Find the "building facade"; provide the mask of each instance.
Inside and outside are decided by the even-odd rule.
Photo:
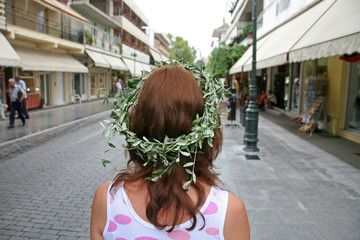
[[[358,23],[360,18],[357,13],[360,9],[360,4],[355,0],[315,0],[293,1],[275,0],[273,1],[264,1],[264,11],[258,16],[257,64],[258,90],[272,90],[278,98],[278,108],[291,115],[306,116],[313,115],[312,111],[321,109],[321,113],[315,119],[317,126],[323,128],[331,134],[342,136],[360,143],[359,112],[360,87],[359,80],[360,25]],[[252,46],[229,71],[234,76],[241,74],[249,76],[251,70],[252,54]]]
[[[72,54],[84,53],[84,48],[83,41],[84,37],[83,33],[85,27],[88,23],[87,19],[78,14],[74,11],[58,1],[50,0],[1,0],[0,4],[5,13],[2,17],[4,23],[1,29],[2,46],[6,47],[6,51],[11,55],[0,56],[1,67],[0,90],[3,92],[8,86],[7,80],[18,75],[26,82],[28,99],[27,104],[27,108],[36,108],[43,104],[47,106],[66,104],[72,102],[72,90],[75,86],[73,80],[76,75],[82,75],[86,76],[88,69],[78,61],[72,57]],[[9,101],[4,94],[2,94],[2,101]],[[12,57],[11,61],[8,61],[8,56]],[[17,61],[13,60],[17,57]]]

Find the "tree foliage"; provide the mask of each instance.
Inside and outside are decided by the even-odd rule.
[[[221,42],[219,47],[215,48],[211,53],[207,67],[210,72],[216,77],[221,77],[223,78],[228,76],[230,68],[234,65],[239,58],[243,55],[247,48],[243,45],[236,44],[232,46],[227,45],[223,42]]]
[[[170,54],[170,58],[178,60],[183,59],[189,62],[189,63],[193,63],[196,56],[196,51],[194,47],[190,47],[188,43],[189,42],[185,40],[181,37],[177,36],[176,37],[169,33],[167,34],[168,38],[170,39],[171,43],[170,47],[167,49]]]

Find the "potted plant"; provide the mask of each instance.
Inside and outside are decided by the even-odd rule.
[[[43,98],[40,98],[40,103],[39,107],[41,110],[44,106],[44,102],[45,102]]]
[[[242,37],[243,35],[244,39],[247,35],[247,37],[252,38],[252,34],[253,30],[251,25],[247,26],[243,29]]]
[[[119,54],[122,54],[122,43],[120,42],[118,42],[119,50]]]
[[[89,30],[85,30],[86,42],[86,44],[91,45],[92,45],[92,44],[94,40],[92,35],[90,31]]]

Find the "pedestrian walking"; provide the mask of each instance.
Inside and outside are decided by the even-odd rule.
[[[22,122],[22,125],[25,125],[25,117],[22,111],[22,101],[24,100],[25,94],[21,87],[20,86],[16,84],[15,80],[12,78],[8,79],[9,85],[8,93],[10,100],[11,104],[10,105],[10,123],[8,127],[9,128],[14,128],[15,116],[15,111],[17,111],[20,118]]]
[[[26,108],[27,94],[27,89],[25,81],[19,78],[21,77],[17,76],[16,75],[15,79],[17,83],[22,89],[25,95],[24,99],[21,104],[22,108],[22,111],[26,119],[29,119],[29,116]],[[19,117],[20,119],[20,116]]]
[[[114,101],[113,106],[122,117],[116,119],[108,125],[109,129],[119,130],[126,138],[129,155],[128,168],[120,172],[113,181],[102,184],[95,193],[92,209],[90,233],[92,239],[230,239],[250,239],[249,226],[246,210],[241,200],[233,194],[218,187],[219,179],[213,168],[213,162],[221,150],[222,136],[218,94],[224,95],[225,91],[217,82],[195,65],[182,64],[174,61],[170,64],[165,63],[149,75],[129,82],[129,94],[119,101]]]
[[[122,93],[124,90],[122,82],[122,79],[119,77],[116,84],[117,92],[117,94]]]
[[[2,92],[0,89],[0,119],[6,120],[5,111],[8,107],[8,105],[4,103],[2,103]]]

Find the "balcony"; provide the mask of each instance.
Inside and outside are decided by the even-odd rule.
[[[29,11],[25,11],[25,9],[18,7],[16,7],[6,2],[5,8],[6,20],[6,25],[13,25],[21,27],[30,30],[45,34],[50,36],[67,40],[83,44],[84,42],[84,23],[68,16],[69,15],[62,14],[59,16],[53,16],[58,13],[54,13],[51,17],[46,18],[45,16],[51,14],[46,14],[47,10],[44,10],[43,14],[38,14],[34,12]],[[58,19],[58,21],[51,20],[53,19]]]
[[[88,45],[96,47],[105,50],[110,51],[114,53],[121,54],[121,40],[119,37],[111,35],[105,31],[101,30],[98,28],[94,26],[90,25],[85,31],[85,43]]]

